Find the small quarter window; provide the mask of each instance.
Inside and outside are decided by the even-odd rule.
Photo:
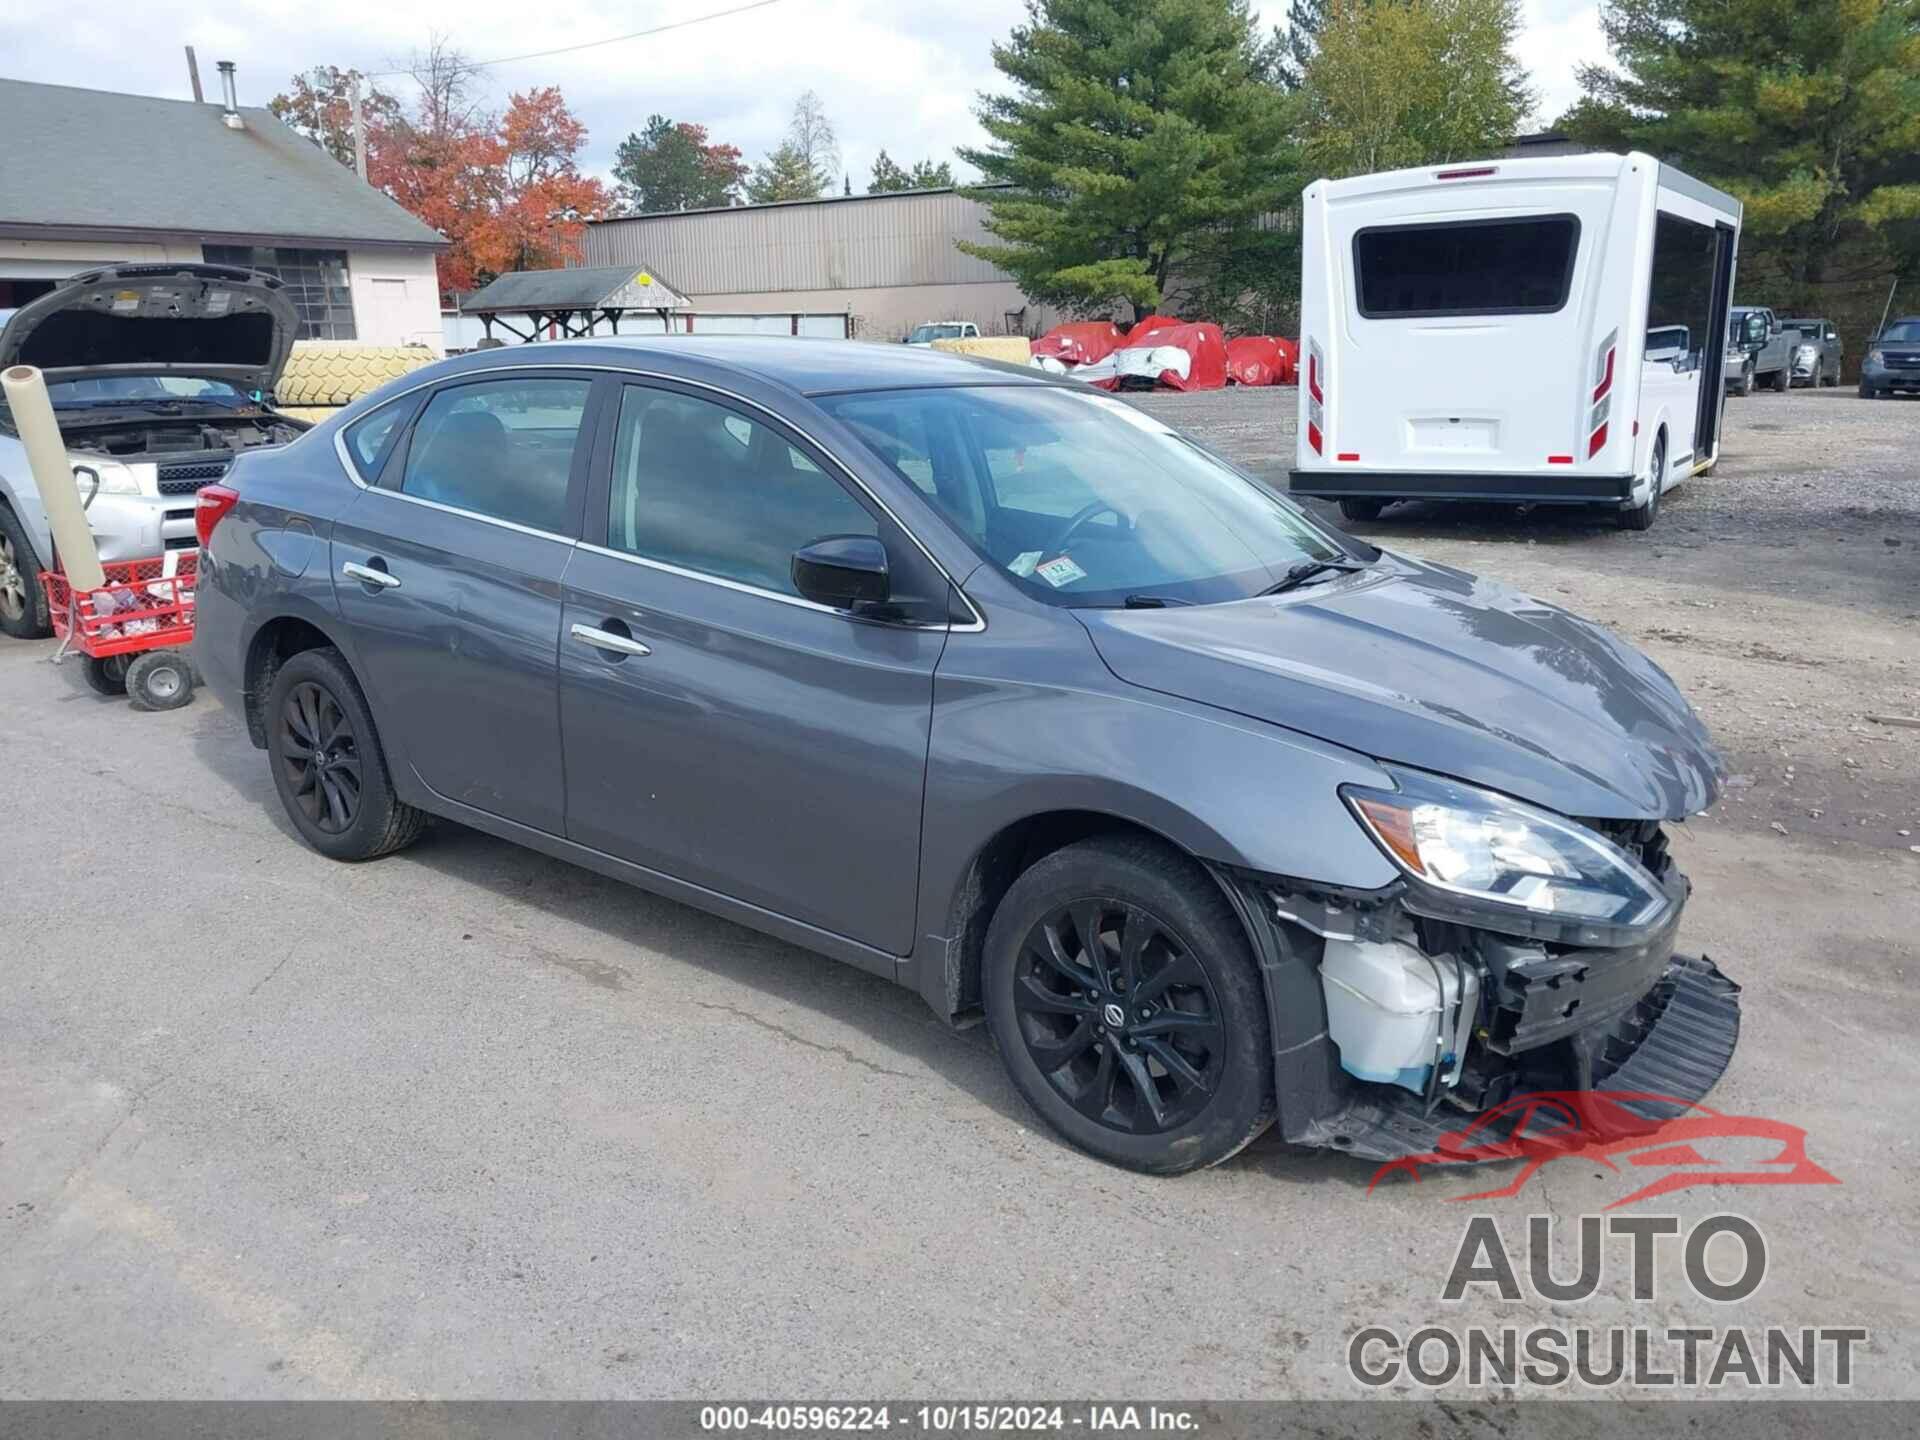
[[[413,405],[412,399],[402,398],[374,410],[346,428],[345,439],[361,478],[370,484],[376,479]]]

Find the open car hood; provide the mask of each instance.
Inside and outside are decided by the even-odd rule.
[[[287,363],[299,321],[280,279],[243,268],[191,263],[122,265],[83,272],[17,310],[0,333],[0,367],[25,364],[38,367],[53,381],[126,375],[177,374],[226,381],[243,390],[269,392]]]
[[[1724,767],[1697,715],[1660,667],[1604,630],[1561,609],[1463,572],[1386,553],[1369,571],[1316,584],[1285,596],[1187,608],[1076,611],[1110,670],[1130,683],[1260,719],[1364,753],[1500,791],[1573,817],[1618,819],[1677,819],[1707,807],[1717,795]]]

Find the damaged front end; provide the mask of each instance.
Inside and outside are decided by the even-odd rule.
[[[1385,1161],[1435,1149],[1442,1136],[1524,1094],[1598,1090],[1624,1096],[1651,1124],[1667,1116],[1651,1095],[1680,1104],[1701,1099],[1725,1072],[1739,1035],[1739,988],[1705,958],[1676,955],[1675,941],[1690,887],[1670,856],[1658,821],[1574,821],[1492,794],[1416,772],[1393,770],[1396,790],[1348,792],[1348,803],[1404,876],[1379,890],[1354,891],[1242,873],[1230,885],[1255,942],[1268,996],[1281,1131],[1288,1141]]]

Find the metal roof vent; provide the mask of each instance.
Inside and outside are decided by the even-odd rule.
[[[223,91],[223,122],[227,127],[238,130],[246,127],[237,105],[236,72],[235,61],[218,61],[217,66]]]

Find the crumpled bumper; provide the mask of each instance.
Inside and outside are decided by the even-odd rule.
[[[1620,1096],[1620,1106],[1653,1122],[1668,1119],[1705,1096],[1724,1074],[1737,1044],[1740,1024],[1739,987],[1705,957],[1673,955],[1663,975],[1634,1008],[1601,1031],[1587,1032],[1597,1062],[1595,1092]],[[1446,1137],[1472,1123],[1472,1114],[1444,1104],[1430,1112],[1421,1098],[1391,1086],[1368,1086],[1351,1094],[1340,1108],[1314,1117],[1288,1138],[1300,1143],[1323,1146],[1375,1161],[1390,1161],[1438,1151]]]

